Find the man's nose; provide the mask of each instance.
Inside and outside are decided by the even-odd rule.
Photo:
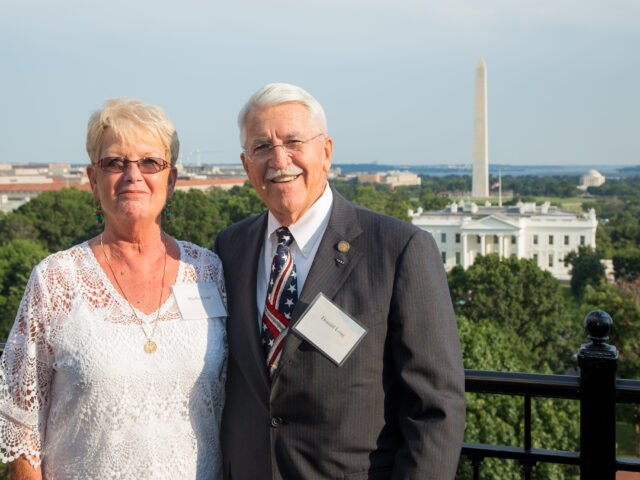
[[[281,168],[283,166],[289,165],[291,161],[291,155],[286,149],[283,145],[274,145],[272,153],[272,158],[271,165],[277,168]]]

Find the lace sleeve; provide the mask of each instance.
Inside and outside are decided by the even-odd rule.
[[[225,283],[222,263],[215,253],[211,253],[212,257],[211,262],[212,265],[214,278],[220,292],[223,303],[225,306],[225,308],[228,308],[227,303],[227,298],[226,287]]]
[[[48,396],[51,380],[53,354],[48,339],[49,324],[53,312],[61,305],[54,305],[49,295],[51,276],[43,275],[41,269],[42,263],[33,270],[29,280],[3,354],[0,360],[0,459],[4,462],[11,462],[23,454],[35,468],[41,463],[41,443],[44,438],[49,401]]]

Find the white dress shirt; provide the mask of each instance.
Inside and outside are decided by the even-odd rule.
[[[327,185],[322,195],[297,222],[288,227],[294,239],[289,247],[292,254],[296,270],[298,297],[302,290],[319,246],[322,237],[328,224],[333,200],[331,188]],[[268,216],[268,221],[258,266],[257,285],[258,327],[260,332],[262,327],[262,317],[265,305],[266,297],[272,262],[277,246],[275,231],[282,226],[269,211]]]

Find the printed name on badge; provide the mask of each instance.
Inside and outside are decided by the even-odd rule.
[[[177,284],[172,286],[172,290],[182,317],[186,320],[193,320],[227,316],[227,312],[215,282],[210,283],[194,284]]]
[[[325,295],[319,293],[307,308],[298,321],[291,329],[313,345],[331,360],[339,366],[345,361],[367,332],[366,328],[361,325],[328,299]]]

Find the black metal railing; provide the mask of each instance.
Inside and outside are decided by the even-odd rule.
[[[524,480],[531,479],[534,468],[539,463],[554,463],[580,466],[580,480],[615,480],[616,471],[627,471],[640,472],[640,459],[616,456],[615,421],[615,404],[640,403],[640,381],[615,379],[618,353],[614,347],[604,343],[612,323],[610,316],[606,312],[596,311],[588,314],[585,320],[585,327],[591,342],[582,346],[578,354],[579,376],[465,370],[466,392],[489,394],[497,394],[523,397],[524,423],[524,446],[505,446],[464,442],[461,454],[471,462],[474,480],[480,479],[480,471],[485,458],[510,459],[520,463]],[[535,397],[572,399],[580,401],[580,451],[549,450],[532,448],[531,435],[531,400]]]

